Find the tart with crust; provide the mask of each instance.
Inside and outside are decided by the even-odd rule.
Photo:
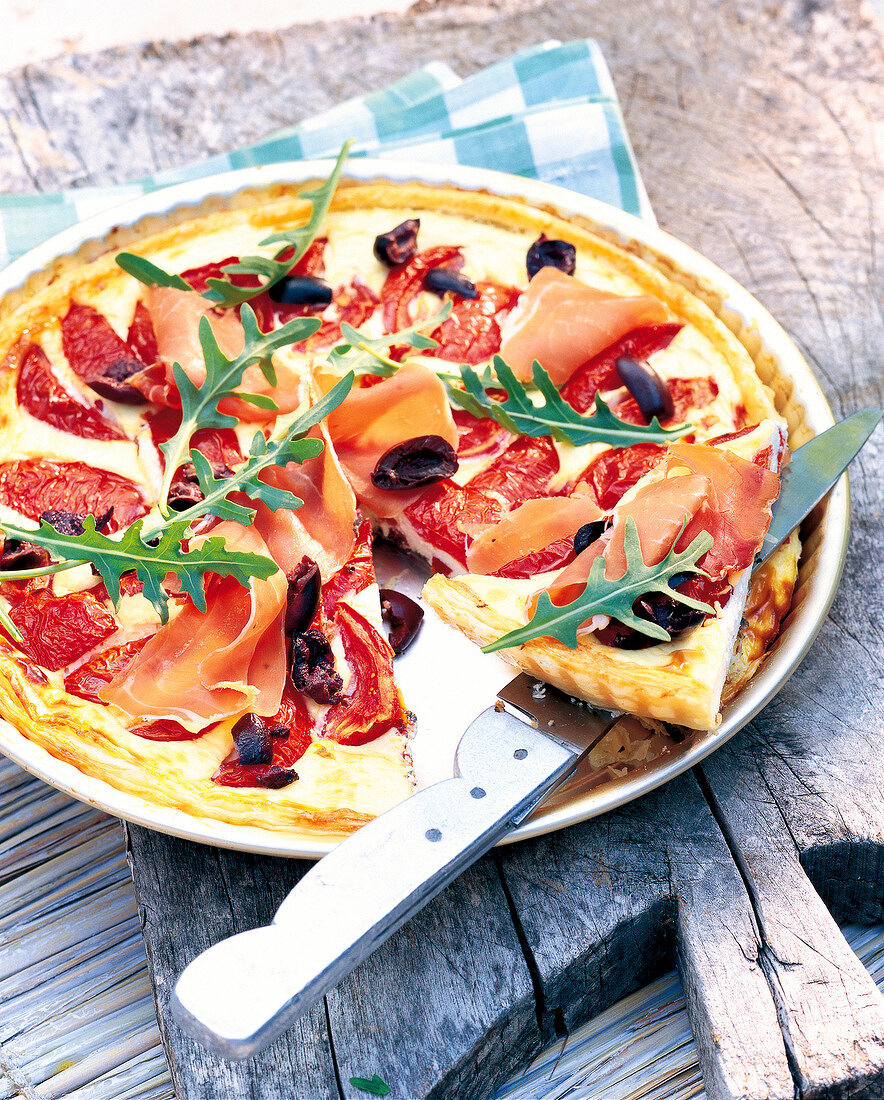
[[[344,181],[321,201],[280,185],[118,232],[75,260],[65,258],[4,301],[0,315],[0,524],[5,534],[0,591],[5,629],[0,648],[0,709],[9,723],[56,758],[158,805],[225,822],[339,835],[382,811],[411,792],[408,701],[399,696],[371,558],[371,538],[383,537],[431,564],[427,601],[445,619],[484,646],[527,624],[536,599],[591,550],[594,558],[616,541],[632,502],[654,485],[694,478],[692,450],[735,455],[731,481],[767,475],[738,557],[723,557],[711,575],[698,551],[665,600],[706,606],[663,642],[602,613],[582,624],[576,647],[544,633],[503,655],[572,694],[646,719],[706,729],[755,670],[789,606],[799,547],[793,537],[750,582],[748,565],[763,534],[786,449],[784,424],[744,345],[705,303],[654,265],[585,225],[514,199],[449,187]],[[704,529],[718,547],[722,526],[697,515],[726,514],[745,498],[711,490],[679,518],[651,570]],[[129,568],[106,564],[112,546],[136,548]],[[540,430],[547,411],[565,407],[566,429]],[[639,540],[645,550],[657,524],[655,506]],[[575,548],[574,535],[588,526],[599,537]]]

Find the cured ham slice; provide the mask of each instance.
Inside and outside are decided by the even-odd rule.
[[[467,552],[467,566],[471,573],[494,573],[505,565],[565,538],[571,539],[580,527],[601,517],[602,513],[590,496],[576,496],[571,498],[559,497],[536,498],[529,500],[505,515],[494,525],[474,534],[474,539]]]
[[[673,444],[664,462],[662,478],[651,473],[651,479],[615,509],[613,527],[568,565],[548,590],[554,603],[562,605],[574,600],[584,588],[595,557],[604,554],[608,579],[619,579],[626,571],[624,534],[627,518],[635,520],[643,557],[647,565],[659,564],[673,546],[683,551],[702,530],[713,535],[714,545],[697,564],[713,579],[724,579],[729,574],[741,572],[749,566],[770,522],[772,504],[779,492],[779,475],[720,447],[691,444]]]
[[[172,718],[194,733],[215,722],[248,710],[268,717],[278,711],[287,674],[283,628],[288,582],[279,570],[266,580],[252,579],[250,588],[245,588],[232,578],[210,577],[206,588],[207,610],[203,614],[190,602],[146,643],[137,660],[99,692],[102,701],[116,705],[141,720]],[[211,534],[226,537],[228,548],[267,555],[267,547],[257,530],[226,522],[218,525]]]
[[[596,289],[552,267],[544,267],[534,276],[515,309],[503,326],[503,338],[500,353],[520,381],[531,381],[533,360],[537,359],[558,387],[566,382],[577,369],[625,335],[640,326],[660,324],[668,319],[666,310],[658,300],[650,296],[625,297]]]
[[[377,488],[371,480],[371,475],[381,457],[392,448],[408,440],[429,435],[440,436],[457,449],[458,435],[443,384],[433,372],[421,364],[407,363],[391,377],[370,387],[352,390],[343,403],[327,417],[329,432],[339,459],[360,503],[382,519],[398,515],[424,493],[425,489],[388,491]]]
[[[147,306],[154,329],[160,368],[153,367],[130,380],[151,401],[169,406],[180,406],[171,366],[177,361],[191,381],[198,386],[205,380],[205,362],[199,338],[199,324],[202,317],[207,316],[220,349],[227,358],[234,359],[243,349],[243,329],[237,313],[231,310],[215,311],[207,300],[194,293],[173,288],[152,286],[147,290]],[[258,366],[249,366],[243,374],[242,391],[270,397],[278,405],[278,413],[293,412],[301,402],[303,394],[303,380],[300,373],[286,364],[276,363],[277,385],[271,385]],[[219,402],[219,411],[246,421],[265,422],[272,414],[238,398],[226,397]]]
[[[355,497],[321,428],[311,430],[310,437],[323,439],[325,446],[321,454],[300,464],[290,463],[283,467],[269,467],[261,476],[266,483],[293,493],[304,502],[301,508],[273,511],[259,500],[252,505],[257,509],[254,526],[265,542],[271,556],[285,573],[289,574],[305,555],[315,561],[324,581],[329,579],[348,561],[355,546],[354,524],[357,518]]]

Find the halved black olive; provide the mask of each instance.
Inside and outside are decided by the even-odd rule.
[[[375,257],[381,262],[391,266],[399,266],[409,261],[417,252],[417,235],[420,225],[420,219],[407,219],[386,233],[380,234],[375,238],[373,249]]]
[[[300,634],[307,630],[315,615],[319,600],[321,588],[321,576],[317,564],[305,555],[289,576],[288,587],[287,606],[284,629],[287,635]]]
[[[378,461],[371,475],[372,483],[380,489],[389,490],[412,489],[430,485],[449,477],[458,470],[458,460],[455,450],[448,441],[438,435],[428,435],[404,441],[386,452]]]
[[[625,356],[618,357],[615,364],[620,377],[639,407],[648,422],[656,415],[662,421],[672,417],[674,413],[673,399],[667,384],[646,361]]]
[[[526,266],[529,280],[543,267],[554,267],[568,275],[573,275],[576,269],[576,249],[574,245],[562,240],[548,238],[542,233],[538,239],[529,247],[526,257]]]
[[[579,554],[586,549],[601,536],[608,525],[608,520],[604,518],[582,525],[574,535],[574,548],[575,554]]]
[[[78,513],[57,509],[51,509],[43,511],[39,518],[48,523],[57,531],[62,534],[74,536],[79,536],[83,534],[85,516],[91,513]],[[104,531],[113,515],[113,505],[100,516],[95,517],[95,529],[100,532]]]
[[[441,296],[448,292],[470,299],[475,299],[479,297],[479,292],[474,283],[460,273],[450,268],[442,267],[437,267],[429,270],[424,277],[423,282],[424,289]]]
[[[416,602],[404,594],[393,589],[380,589],[381,606],[383,619],[391,628],[388,634],[388,640],[396,655],[405,651],[418,634],[423,618],[423,610]]]
[[[128,382],[133,375],[145,369],[145,364],[135,358],[121,358],[111,363],[103,369],[101,374],[88,380],[88,384],[95,392],[108,399],[124,404],[141,404],[147,402],[147,397]]]
[[[231,731],[238,754],[238,762],[245,765],[268,764],[272,761],[273,750],[269,732],[265,723],[261,717],[251,713],[247,713],[238,720]]]
[[[288,274],[269,288],[268,295],[275,303],[290,305],[307,305],[326,306],[331,304],[333,296],[332,288],[323,280],[315,276],[306,274]]]
[[[633,610],[638,617],[647,619],[666,630],[673,638],[702,622],[706,617],[706,613],[691,607],[661,593],[655,592],[639,598],[633,606]]]
[[[177,511],[182,511],[203,500],[204,495],[200,486],[193,463],[188,462],[179,467],[171,483],[168,496],[169,507]],[[227,478],[232,476],[233,471],[223,463],[219,463],[212,466],[213,476],[217,479]]]
[[[279,765],[272,764],[265,767],[260,767],[255,770],[255,778],[260,786],[271,789],[279,789],[299,779],[298,773],[293,768],[284,768]]]
[[[30,542],[6,538],[2,544],[2,552],[0,552],[0,570],[28,570],[42,568],[50,563],[50,554],[46,549]]]

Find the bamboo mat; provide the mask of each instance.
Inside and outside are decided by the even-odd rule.
[[[174,1095],[158,1033],[135,900],[119,822],[50,788],[7,761],[0,761],[0,1100],[173,1100]],[[679,979],[673,972],[621,1001],[545,1052],[521,1075],[498,1092],[497,1100],[683,1100],[705,1096]],[[879,985],[884,986],[884,927],[849,926],[844,933]]]

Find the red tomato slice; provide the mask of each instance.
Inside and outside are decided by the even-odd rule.
[[[645,360],[668,346],[683,326],[679,322],[637,327],[577,369],[561,388],[561,396],[580,412],[587,412],[594,400],[596,391],[618,388],[622,383],[616,368],[616,359],[622,356]]]
[[[434,354],[444,360],[475,365],[489,358],[500,350],[501,342],[500,315],[509,311],[516,305],[521,292],[516,288],[503,286],[488,282],[480,282],[475,284],[480,296],[475,299],[460,297],[454,298],[450,315],[432,335],[440,344]]]
[[[133,361],[142,366],[150,365],[138,359],[133,350],[115,331],[105,317],[91,306],[71,302],[68,311],[61,321],[62,341],[64,353],[73,371],[87,383],[105,374],[108,367],[121,361]]]
[[[0,503],[9,507],[32,519],[38,519],[44,511],[55,509],[100,516],[112,506],[114,510],[107,527],[108,533],[120,530],[148,512],[148,507],[137,485],[129,479],[108,471],[99,470],[79,462],[58,462],[46,459],[16,461],[0,464]]]
[[[239,764],[235,748],[228,759],[222,762],[212,778],[213,782],[223,786],[256,788],[281,785],[272,781],[274,774],[278,776],[280,769],[291,769],[304,754],[312,741],[313,722],[304,706],[302,697],[287,685],[279,710],[275,716],[263,719],[267,727],[282,726],[289,730],[288,738],[271,737],[272,759],[269,763],[258,765]]]
[[[130,727],[130,732],[145,739],[163,742],[193,740],[201,736],[205,731],[192,732],[186,729],[179,723],[171,719],[158,719]]]
[[[506,564],[491,574],[492,576],[517,579],[529,578],[541,573],[560,568],[570,563],[575,557],[573,538],[562,538],[545,547]]]
[[[53,427],[85,439],[108,440],[121,440],[127,437],[103,416],[101,402],[90,403],[84,399],[78,400],[67,392],[53,373],[49,361],[42,348],[37,345],[30,345],[23,355],[16,386],[18,404],[37,419]]]
[[[468,548],[473,538],[466,534],[461,525],[495,523],[502,511],[499,500],[476,489],[470,484],[462,487],[449,479],[429,488],[417,501],[405,509],[404,513],[419,536],[435,549],[447,554],[465,568]]]
[[[97,653],[65,678],[65,691],[92,702],[104,704],[98,693],[117,674],[129,666],[149,638],[145,637],[116,646],[112,646]]]
[[[662,460],[665,454],[665,448],[659,444],[641,443],[625,448],[610,448],[595,458],[577,479],[575,485],[585,483],[591,487],[600,507],[606,512],[611,511],[623,495],[643,476]]]
[[[295,346],[306,351],[327,350],[342,340],[341,325],[345,323],[357,328],[372,316],[379,302],[378,298],[367,284],[356,278],[347,286],[335,288],[331,309],[333,316],[323,319],[320,329],[305,341]]]
[[[233,465],[241,462],[243,458],[236,433],[232,428],[204,428],[198,430],[191,438],[190,448],[200,451],[212,465]],[[150,431],[152,440],[157,447],[172,438],[180,426],[181,420],[181,410],[163,407],[148,412],[145,418]],[[160,459],[164,462],[164,457],[160,451]]]
[[[559,470],[559,458],[552,441],[547,437],[519,437],[490,465],[469,481],[471,488],[502,498],[510,507],[514,507],[531,498],[550,495],[548,488],[551,477]]]
[[[362,745],[394,727],[405,725],[405,715],[401,699],[394,683],[392,667],[393,651],[386,639],[347,604],[340,603],[334,613],[334,621],[339,631],[352,678],[342,702],[328,710],[321,736],[349,745]]]
[[[418,253],[405,264],[392,268],[381,290],[381,299],[385,332],[390,333],[409,327],[415,320],[411,311],[412,303],[422,291],[423,280],[427,272],[434,268],[444,266],[459,270],[463,265],[463,258],[459,246],[437,246]]]
[[[22,636],[20,647],[24,653],[42,667],[56,671],[78,659],[118,630],[116,620],[89,592],[72,593],[57,597],[48,587],[28,592],[9,609],[10,617]]]
[[[358,593],[376,581],[372,556],[371,524],[364,520],[358,527],[356,544],[347,562],[335,573],[322,583],[322,602],[325,615],[331,618],[338,603],[344,595]]]
[[[136,358],[146,364],[152,364],[158,359],[157,340],[149,312],[143,302],[139,300],[136,305],[134,316],[127,335],[127,343]]]
[[[498,455],[515,439],[513,435],[491,418],[478,418],[463,409],[453,409],[452,414],[458,433],[457,453],[459,460],[487,455]]]

